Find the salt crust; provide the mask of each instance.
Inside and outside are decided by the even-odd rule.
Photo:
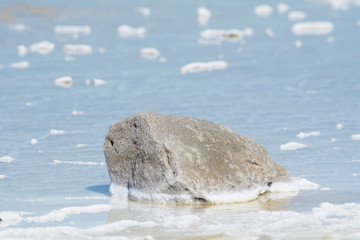
[[[119,36],[124,37],[134,37],[132,36],[140,37],[144,37],[146,33],[146,29],[142,27],[136,28],[134,28],[128,25],[122,25],[118,27],[117,31]]]
[[[301,190],[318,189],[319,185],[302,178],[293,178],[288,182],[277,182],[273,183],[271,187],[265,186],[267,187],[260,186],[257,188],[235,192],[216,192],[204,194],[202,197],[210,203],[226,203],[247,202],[256,199],[260,195],[266,192],[278,193],[291,192],[297,192]],[[148,193],[135,189],[130,189],[130,190],[126,187],[119,186],[113,183],[112,183],[110,187],[110,192],[113,197],[124,198],[129,198],[133,200],[143,201],[147,202],[170,203],[194,203],[193,196],[189,194],[173,195],[166,194]]]
[[[262,17],[267,17],[271,15],[272,13],[272,7],[268,5],[260,5],[256,7],[255,6],[254,12],[257,16]]]
[[[224,61],[212,61],[208,62],[195,62],[187,64],[181,68],[181,70],[182,74],[198,72],[206,71],[221,70],[227,68],[227,63]]]
[[[4,157],[0,157],[0,162],[9,163],[13,161],[15,159],[9,156],[2,156]]]
[[[291,142],[281,145],[280,149],[283,150],[295,150],[308,147],[307,145],[295,142]]]
[[[30,51],[45,55],[50,53],[53,52],[54,48],[55,48],[55,44],[48,41],[41,41],[43,42],[36,43],[31,45],[30,47]]]
[[[57,25],[59,26],[55,26],[54,29],[55,33],[60,34],[81,34],[79,33],[85,34],[87,35],[91,33],[91,27],[86,25],[82,26],[70,25]]]
[[[68,88],[72,86],[73,85],[73,81],[71,77],[67,76],[63,77],[61,77],[54,80],[54,84],[57,86]]]
[[[53,164],[66,164],[83,165],[87,165],[92,166],[99,165],[101,166],[106,165],[102,162],[92,162],[76,161],[67,161],[53,160]]]
[[[91,54],[92,52],[92,47],[90,45],[82,44],[66,44],[63,49],[66,54],[73,55],[78,55]]]
[[[296,35],[323,35],[331,33],[334,29],[334,25],[330,22],[329,22],[323,21],[325,22],[302,22],[294,24],[292,28],[292,32]]]

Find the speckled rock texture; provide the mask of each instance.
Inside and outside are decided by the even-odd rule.
[[[260,195],[270,186],[269,182],[286,181],[291,177],[288,171],[273,161],[265,148],[248,137],[235,133],[228,128],[205,120],[148,112],[139,112],[111,126],[105,140],[104,151],[109,174],[112,182],[111,195],[122,195],[135,200],[159,202],[193,202],[197,203],[216,202],[214,196],[224,196],[229,193],[236,194],[256,189]]]

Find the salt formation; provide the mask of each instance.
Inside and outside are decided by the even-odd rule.
[[[190,63],[182,67],[181,70],[182,74],[197,72],[207,71],[220,70],[227,68],[227,63],[224,61],[212,61],[208,62],[196,62]]]
[[[27,54],[27,50],[26,46],[22,45],[19,45],[17,49],[18,49],[18,54],[19,56],[23,56]]]
[[[10,64],[10,67],[13,68],[20,69],[24,69],[29,68],[30,65],[29,62],[25,61],[21,61],[19,62],[18,62]]]
[[[278,11],[278,13],[282,14],[288,11],[289,11],[290,8],[287,4],[283,3],[279,3],[277,7]]]
[[[38,43],[30,45],[30,51],[45,55],[50,53],[54,50],[55,46],[55,44],[48,41],[43,41]]]
[[[305,19],[307,16],[307,14],[303,12],[299,11],[291,11],[288,15],[288,19],[292,21],[299,21]]]
[[[134,36],[139,37],[144,37],[146,32],[146,29],[142,27],[136,28],[131,27],[127,25],[122,25],[118,27],[117,31],[119,36],[124,37],[130,37]]]
[[[204,7],[199,7],[197,10],[197,14],[198,22],[201,24],[206,24],[209,20],[211,16],[211,11],[208,9]]]
[[[262,17],[267,17],[271,15],[272,13],[272,7],[268,5],[261,5],[257,6],[254,10],[254,12],[257,16]]]
[[[78,55],[91,54],[92,52],[92,47],[90,45],[82,44],[66,44],[63,49],[66,54],[74,55]]]
[[[66,25],[57,25],[59,26],[55,26],[54,29],[55,33],[60,34],[70,34],[77,35],[81,33],[87,35],[91,33],[91,27],[89,26],[84,26]]]
[[[265,148],[249,138],[236,133],[225,127],[208,121],[148,112],[140,112],[112,125],[106,137],[104,151],[107,165],[112,184],[110,190],[113,196],[129,197],[134,200],[152,201],[161,202],[212,203],[249,201],[268,190],[272,182],[285,181],[290,179],[288,171],[272,161]]]
[[[151,14],[151,10],[148,8],[144,7],[140,7],[137,9],[139,13],[143,14],[145,16],[149,16]]]
[[[295,142],[291,142],[281,145],[280,149],[283,150],[295,150],[308,147],[307,145]]]
[[[328,34],[332,32],[334,28],[334,25],[330,22],[302,22],[300,23],[293,24],[292,31],[295,35],[323,35]]]
[[[61,77],[54,80],[54,84],[57,86],[68,88],[72,86],[73,82],[72,78],[68,76],[64,76],[66,77]]]
[[[160,54],[160,53],[157,49],[153,48],[145,48],[141,49],[141,54],[140,52],[141,57],[146,58],[153,59],[157,58]]]

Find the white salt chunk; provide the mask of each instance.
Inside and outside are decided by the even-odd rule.
[[[201,24],[206,24],[209,20],[211,16],[211,11],[205,7],[199,7],[197,10],[197,14],[198,22]]]
[[[18,50],[18,54],[19,56],[23,56],[27,54],[27,47],[23,45],[19,45],[17,49]]]
[[[72,110],[72,115],[76,116],[77,115],[82,115],[83,113],[84,112],[74,110],[73,112]]]
[[[227,63],[224,61],[212,61],[210,62],[196,62],[190,63],[182,67],[181,70],[182,74],[197,72],[208,71],[217,70],[221,70],[227,68]]]
[[[4,157],[0,157],[0,162],[10,163],[11,162],[15,159],[9,156],[2,156]]]
[[[90,45],[82,44],[66,44],[63,49],[66,54],[75,55],[81,55],[88,54],[92,53],[92,47]]]
[[[307,18],[307,14],[303,12],[299,11],[291,11],[290,13],[289,11],[288,18],[289,20],[294,21],[299,21],[304,19]]]
[[[295,136],[297,136],[297,137],[301,139],[306,138],[312,136],[319,136],[320,134],[320,132],[313,132],[307,133],[301,132]]]
[[[0,175],[0,179],[2,179],[6,178],[6,175]]]
[[[145,48],[141,49],[141,54],[140,52],[141,57],[150,59],[154,59],[158,57],[160,54],[160,53],[157,49],[153,48]]]
[[[61,135],[65,133],[65,131],[63,130],[59,130],[51,129],[50,132],[51,135]]]
[[[18,62],[10,64],[10,67],[13,68],[20,69],[24,69],[29,68],[30,65],[28,61],[22,61]]]
[[[101,79],[94,79],[93,82],[95,86],[105,85],[106,83],[106,81]]]
[[[105,164],[102,162],[92,162],[76,161],[67,161],[53,160],[53,164],[67,164],[80,165],[84,165],[93,166],[98,165],[102,166]]]
[[[286,4],[284,3],[280,3],[277,5],[277,9],[280,14],[282,14],[288,11],[289,11],[290,7]]]
[[[296,48],[301,48],[302,46],[302,42],[299,40],[298,39],[295,43]]]
[[[119,36],[124,37],[129,37],[133,36],[140,37],[144,37],[146,32],[146,29],[142,27],[136,28],[131,27],[131,26],[126,25],[122,25],[118,27],[117,31]]]
[[[360,140],[360,134],[354,134],[356,135],[352,135],[351,138],[353,140]]]
[[[145,16],[149,16],[151,14],[151,10],[148,8],[144,7],[140,7],[136,10],[138,10],[138,12]]]
[[[280,149],[283,150],[295,150],[308,147],[307,145],[295,142],[291,142],[281,145]]]
[[[54,80],[54,84],[57,86],[68,88],[72,86],[73,85],[73,81],[71,77],[67,76],[63,77],[61,77]]]
[[[303,22],[294,24],[292,28],[292,32],[296,35],[323,35],[331,33],[334,29],[334,25],[330,22],[329,22],[323,21],[325,22]]]
[[[30,47],[30,51],[45,55],[50,53],[53,52],[54,48],[55,48],[55,44],[48,41],[41,41],[43,42],[36,43],[31,45]]]
[[[68,25],[57,25],[59,26],[55,26],[54,29],[55,33],[60,34],[81,34],[79,33],[85,34],[87,35],[91,33],[91,27],[86,25],[82,26]]]
[[[266,34],[270,37],[274,37],[275,35],[275,34],[271,28],[266,28],[265,33],[266,31]]]
[[[30,142],[33,146],[34,145],[38,143],[38,140],[33,138],[33,139],[30,140]]]
[[[343,124],[340,124],[340,123],[336,125],[336,128],[339,130],[343,129]]]
[[[267,17],[271,15],[272,11],[272,7],[268,5],[260,5],[256,7],[255,6],[254,12],[257,16],[262,17]]]
[[[336,142],[336,138],[331,138],[330,141],[332,142]]]

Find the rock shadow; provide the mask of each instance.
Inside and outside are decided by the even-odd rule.
[[[110,185],[93,185],[95,186],[90,186],[86,188],[86,190],[102,194],[110,197],[110,194],[109,189]]]

